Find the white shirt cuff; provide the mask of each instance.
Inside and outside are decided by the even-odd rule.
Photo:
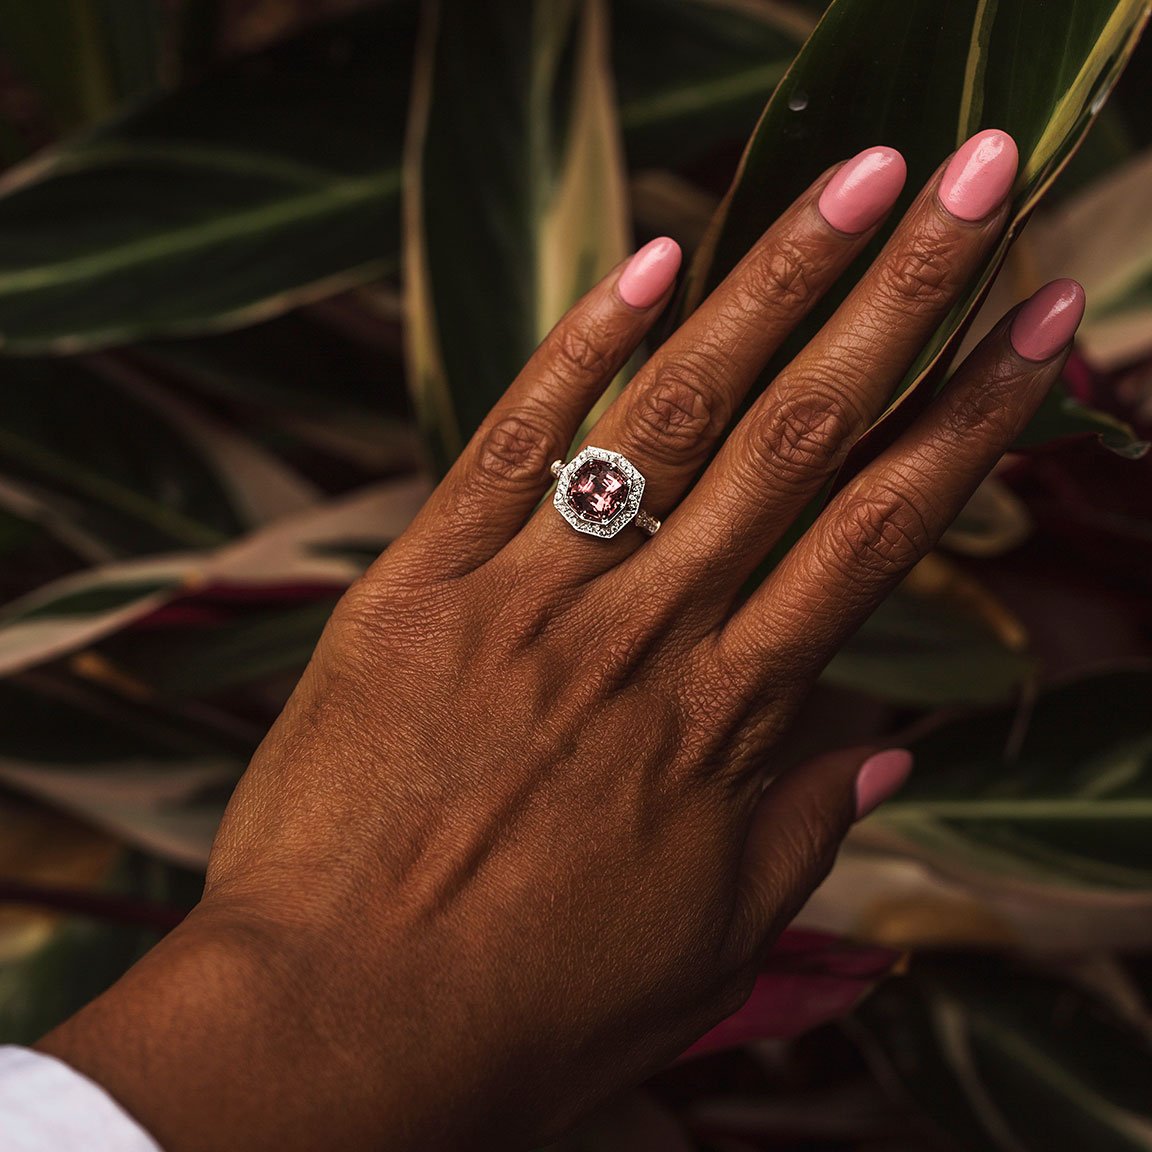
[[[145,1132],[100,1086],[55,1058],[20,1047],[0,1045],[0,1144],[5,1152],[161,1152],[158,1146]]]

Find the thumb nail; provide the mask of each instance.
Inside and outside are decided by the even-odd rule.
[[[861,765],[856,778],[856,820],[862,819],[899,790],[910,774],[913,763],[913,755],[907,749],[890,749],[874,754]]]

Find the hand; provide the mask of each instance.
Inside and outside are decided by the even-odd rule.
[[[874,265],[826,326],[756,401],[699,475],[768,358],[859,252],[899,193],[904,163],[880,148],[820,177],[644,368],[598,422],[588,441],[623,453],[647,476],[644,505],[667,522],[651,540],[633,526],[608,541],[575,533],[543,496],[582,419],[665,305],[678,262],[674,243],[660,241],[590,292],[548,336],[411,526],[341,601],[298,688],[240,784],[216,841],[201,907],[117,986],[42,1044],[109,1087],[169,1149],[518,1148],[544,1141],[609,1092],[653,1073],[744,1000],[765,950],[826,873],[851,820],[897,785],[905,762],[890,758],[856,782],[867,748],[778,774],[774,749],[823,665],[935,541],[1013,440],[1056,378],[1084,301],[1077,285],[1058,281],[1000,324],[907,433],[845,486],[763,585],[742,600],[745,581],[875,418],[1002,230],[1016,156],[1010,138],[991,132],[971,142],[925,188]]]

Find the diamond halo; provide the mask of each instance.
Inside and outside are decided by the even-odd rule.
[[[553,501],[555,507],[570,525],[578,531],[603,538],[612,538],[634,520],[639,512],[645,483],[643,475],[621,454],[590,446],[580,452],[557,473],[557,483]],[[599,512],[591,510],[591,504],[598,502],[605,506],[617,505],[606,518],[596,518]],[[613,485],[617,477],[622,478],[627,491],[619,496]],[[573,492],[573,485],[580,479],[589,493]],[[585,467],[593,462],[600,462],[608,468],[590,469]],[[590,508],[590,514],[583,514],[581,504]]]

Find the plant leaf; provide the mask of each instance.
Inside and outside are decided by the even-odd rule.
[[[629,164],[633,167],[679,168],[727,142],[745,140],[754,127],[762,107],[816,23],[816,17],[782,5],[731,0],[680,0],[672,5],[663,0],[618,0],[612,10],[612,32],[620,111]]]
[[[82,819],[160,857],[190,867],[203,867],[232,785],[242,774],[253,748],[160,716],[140,704],[77,691],[73,684],[51,681],[21,682],[0,680],[0,784]]]
[[[89,362],[99,374],[115,383],[123,393],[149,407],[179,429],[212,469],[245,527],[257,527],[303,511],[320,502],[320,490],[311,482],[252,440],[220,421],[211,419],[129,362],[112,355],[91,356]]]
[[[277,676],[298,673],[304,668],[336,603],[335,596],[283,606],[247,607],[220,622],[190,624],[160,622],[113,635],[101,646],[101,655],[119,672],[146,686],[159,697],[176,698],[215,696]]]
[[[0,329],[6,349],[23,353],[70,350],[126,342],[151,334],[238,325],[348,284],[391,273],[396,267],[400,150],[414,21],[413,5],[396,0],[315,29],[258,55],[236,59],[204,82],[174,94],[9,172],[0,197]]]
[[[1105,412],[1084,404],[1070,395],[1061,380],[1049,391],[1026,428],[1015,444],[1016,449],[1032,448],[1075,437],[1094,435],[1102,445],[1117,455],[1130,460],[1141,459],[1150,447],[1129,424]]]
[[[204,415],[130,365],[110,356],[88,362],[11,360],[5,371],[7,385],[0,397],[0,502],[12,513],[34,520],[79,557],[102,561],[190,546],[213,546],[271,520],[301,511],[318,502],[318,489],[249,438]]]
[[[405,234],[409,376],[421,424],[441,468],[451,461],[563,311],[626,254],[626,202],[609,64],[604,0],[517,0],[491,8],[460,0],[443,0],[426,8],[428,22],[417,62],[415,93],[406,164]],[[484,291],[475,291],[475,276],[483,277]]]
[[[883,1082],[913,1099],[937,1125],[968,1148],[1004,1152],[1142,1152],[1152,1149],[1152,1038],[1099,998],[1070,983],[1036,973],[1011,962],[985,957],[917,959],[908,977],[890,982],[863,1005],[849,1025],[850,1034],[861,1044]]]
[[[1012,132],[1021,150],[1021,172],[1013,198],[1010,227],[963,299],[936,334],[900,388],[905,397],[918,383],[939,384],[937,365],[980,298],[1020,226],[1099,111],[1150,15],[1145,0],[1064,0],[1039,6],[1028,0],[962,0],[942,6],[934,0],[835,0],[767,105],[726,200],[691,269],[684,309],[690,309],[738,262],[764,229],[825,168],[880,140],[901,149],[910,165],[905,205],[944,157],[977,127],[993,124]],[[835,293],[821,302],[767,371],[766,380],[822,325],[901,217],[896,210],[880,236]],[[891,410],[852,455],[851,468],[892,439],[900,427]]]
[[[1152,948],[1152,897],[1147,893],[1124,893],[1095,889],[998,883],[996,876],[900,854],[899,846],[889,851],[877,840],[874,828],[867,822],[849,836],[829,877],[810,899],[796,921],[797,926],[821,930],[888,947],[906,949],[938,949],[942,947],[1010,949],[1048,956],[1107,949],[1132,951]]]
[[[899,590],[885,600],[829,662],[821,676],[826,682],[905,704],[927,707],[963,703],[984,703],[1002,700],[1035,670],[1035,661],[1025,653],[1010,648],[970,614],[963,614],[947,603],[910,595]]]
[[[1152,669],[1138,668],[1101,674],[1048,689],[1022,714],[1011,708],[936,721],[911,743],[920,767],[905,789],[870,820],[862,842],[927,861],[947,875],[1004,889],[1101,892],[1146,903],[1152,895],[1152,866],[1147,847],[1152,826]]]
[[[7,348],[24,354],[98,348],[156,336],[228,329],[282,313],[297,304],[396,271],[399,265],[400,167],[416,16],[413,0],[388,0],[370,10],[330,22],[263,52],[234,60],[195,84],[20,167],[7,176],[0,204],[0,332]],[[637,162],[677,163],[726,139],[742,139],[810,21],[787,5],[729,0],[689,0],[654,11],[654,0],[620,2],[613,47],[627,96],[630,147]],[[610,110],[604,76],[576,122],[591,128]],[[540,0],[544,17],[562,35],[573,0]],[[579,180],[602,180],[606,169],[585,157],[570,169]],[[480,47],[494,42],[494,24],[481,21],[475,67],[482,68]],[[490,98],[492,72],[474,92]],[[602,205],[609,216],[620,211],[614,196]]]
[[[210,586],[269,589],[277,586],[343,588],[408,524],[427,496],[428,484],[420,478],[381,483],[278,522],[217,551],[166,555],[101,567],[59,580],[8,606],[0,617],[0,676],[69,654],[153,613],[186,592]]]
[[[14,360],[4,365],[5,385],[0,394],[0,467],[6,477],[39,496],[42,503],[73,525],[77,533],[102,540],[112,554],[121,556],[181,547],[215,545],[244,531],[246,521],[217,469],[188,432],[162,410],[75,362]]]
[[[20,3],[0,5],[0,37],[5,63],[31,88],[58,133],[84,127],[111,113],[121,101],[142,96],[157,87],[169,15],[151,0],[121,0],[113,6],[94,0],[45,0],[34,7]]]
[[[131,349],[131,357],[150,377],[172,382],[216,405],[222,400],[251,437],[263,434],[280,446],[287,434],[359,466],[376,476],[419,468],[421,447],[413,425],[400,356],[398,325],[370,309],[366,292],[351,298],[338,299],[237,331],[181,340],[157,341]]]

